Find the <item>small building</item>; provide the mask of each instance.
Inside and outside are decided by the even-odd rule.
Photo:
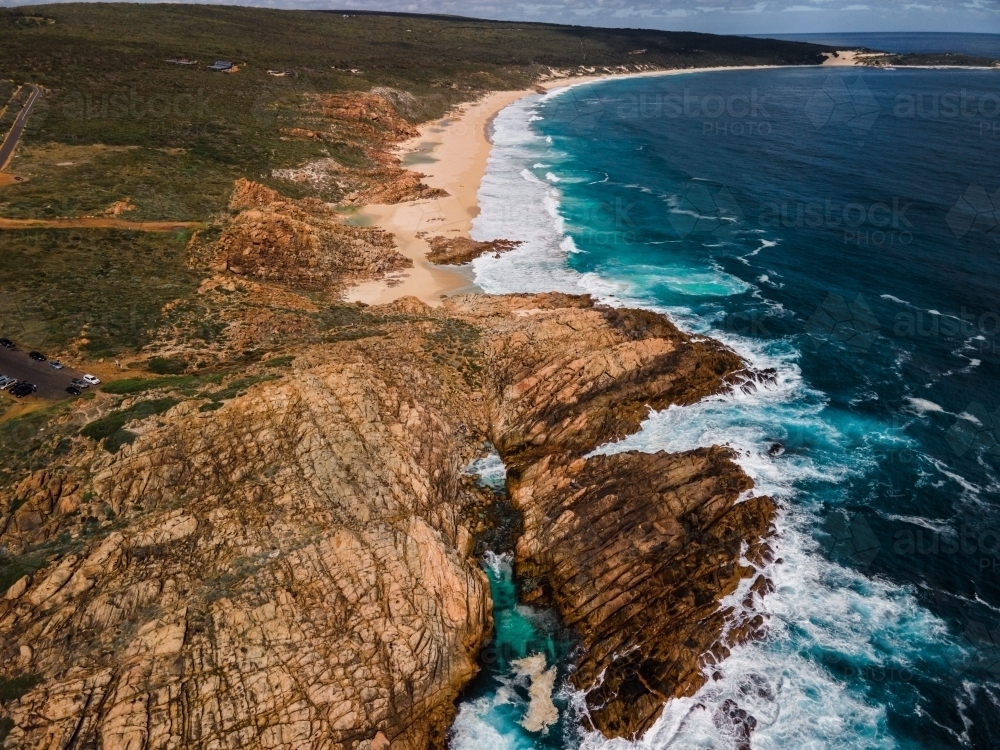
[[[229,72],[234,70],[235,66],[232,61],[217,60],[213,65],[207,66],[209,70],[220,72]]]

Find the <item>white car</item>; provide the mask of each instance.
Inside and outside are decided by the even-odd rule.
[[[14,385],[19,381],[11,377],[3,375],[0,375],[0,390],[5,390],[10,387]]]
[[[82,376],[82,380],[83,380],[89,384],[95,386],[100,384],[101,380],[95,376],[91,374],[86,374]]]

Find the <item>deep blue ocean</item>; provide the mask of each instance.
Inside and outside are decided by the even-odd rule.
[[[821,33],[778,35],[757,35],[780,39],[807,42],[845,48],[865,47],[869,49],[895,53],[938,53],[947,52],[990,57],[1000,60],[1000,33],[952,33],[930,32],[845,32],[841,33]]]
[[[724,679],[708,683],[694,698],[669,702],[659,723],[635,744],[574,731],[581,700],[563,685],[569,647],[555,647],[551,615],[515,604],[509,566],[496,557],[489,572],[508,614],[498,618],[498,642],[506,638],[504,621],[537,629],[517,640],[560,669],[559,723],[532,733],[519,724],[527,707],[527,678],[494,659],[460,707],[451,742],[454,748],[736,748],[736,743],[711,721],[715,706],[732,699],[757,719],[753,748],[988,748],[1000,745],[1000,323],[1000,71],[795,68],[691,73],[608,81],[525,98],[499,113],[473,237],[524,240],[516,251],[475,261],[477,283],[488,292],[559,290],[590,293],[610,304],[640,306],[663,312],[688,331],[719,338],[759,368],[777,368],[778,385],[752,395],[736,394],[651,414],[640,433],[598,450],[684,450],[715,443],[731,446],[758,489],[781,501],[779,562],[769,571],[777,590],[763,601],[770,628],[766,640],[736,649],[723,666]]]

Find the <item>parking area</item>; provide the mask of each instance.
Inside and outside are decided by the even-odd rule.
[[[67,367],[57,370],[49,366],[49,362],[36,362],[28,357],[28,352],[17,349],[8,349],[0,347],[0,374],[15,378],[19,381],[26,381],[38,386],[34,396],[49,399],[69,398],[65,390],[72,379],[81,377],[82,373]]]

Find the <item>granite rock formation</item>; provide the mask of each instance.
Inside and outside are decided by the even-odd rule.
[[[589,693],[594,725],[612,737],[648,728],[666,698],[696,690],[706,665],[736,637],[752,637],[762,625],[719,607],[719,600],[757,570],[774,507],[768,499],[749,497],[750,482],[721,447],[680,454],[589,455],[595,448],[636,431],[651,408],[682,404],[753,381],[740,358],[714,341],[688,337],[655,313],[598,306],[588,297],[545,294],[455,298],[436,310],[410,298],[379,308],[344,306],[328,313],[339,321],[336,337],[300,352],[285,376],[260,375],[223,395],[168,386],[136,396],[106,397],[73,424],[156,398],[168,410],[126,424],[135,441],[109,454],[82,435],[73,439],[58,465],[29,475],[0,497],[0,545],[24,570],[0,592],[0,674],[12,699],[0,706],[9,748],[331,748],[412,750],[443,746],[457,695],[475,672],[475,658],[491,627],[488,584],[472,555],[490,500],[462,475],[462,468],[490,439],[508,464],[510,497],[525,519],[516,562],[534,600],[552,602],[586,647],[573,680]],[[239,210],[271,197],[248,183]]]
[[[492,254],[497,255],[514,249],[523,243],[522,242],[501,239],[489,241],[477,241],[464,237],[457,237],[449,238],[438,236],[428,240],[431,249],[427,256],[428,261],[437,264],[446,264],[455,265],[468,263],[485,254]]]
[[[347,166],[330,159],[319,159],[294,168],[274,170],[273,177],[308,185],[344,205],[390,204],[410,200],[434,198],[446,195],[445,191],[427,186],[422,181],[423,175],[403,168],[392,148],[400,142],[418,136],[419,132],[406,117],[413,116],[413,97],[407,93],[386,88],[378,88],[374,91],[308,96],[303,103],[306,116],[312,119],[309,128],[296,127],[285,130],[285,136],[291,139],[321,141],[341,149],[346,147],[364,155],[364,162],[354,166]]]
[[[236,183],[229,207],[239,212],[226,227],[215,247],[216,256],[211,265],[213,269],[263,280],[280,282],[296,288],[327,288],[379,277],[387,273],[412,266],[412,262],[396,250],[392,235],[375,228],[354,227],[343,224],[340,217],[320,201],[313,199],[292,201],[264,186],[240,178]]]
[[[470,418],[478,410],[458,372],[436,366],[411,336],[390,341],[344,342],[304,356],[292,375],[205,412],[189,399],[157,418],[132,426],[141,436],[113,456],[94,450],[80,456],[90,477],[83,491],[51,474],[32,476],[0,508],[31,507],[40,526],[53,514],[49,534],[73,537],[39,569],[20,578],[0,596],[0,658],[5,678],[34,674],[39,682],[2,710],[12,722],[7,748],[371,748],[390,738],[398,749],[441,746],[460,687],[475,673],[475,657],[490,625],[488,583],[469,555],[473,537],[462,522],[461,465],[476,452]],[[11,551],[26,552],[22,534],[11,527],[0,539]],[[4,526],[25,525],[26,515],[3,513]]]
[[[746,578],[757,576],[756,588],[761,594],[770,583],[757,571],[770,561],[769,535],[776,507],[770,498],[748,496],[753,485],[724,448],[712,447],[683,454],[635,453],[586,456],[600,445],[636,431],[649,409],[689,403],[731,387],[755,388],[774,376],[749,372],[739,357],[716,342],[685,336],[662,316],[643,311],[592,306],[589,299],[550,295],[471,299],[464,304],[482,316],[502,306],[504,315],[492,313],[487,359],[490,381],[491,437],[508,467],[508,485],[515,506],[524,513],[524,532],[517,544],[517,572],[525,581],[530,600],[555,604],[565,623],[577,631],[584,649],[572,679],[577,688],[588,691],[588,721],[608,736],[633,736],[651,727],[668,698],[692,694],[705,682],[705,667],[728,654],[726,645],[762,635],[764,620],[719,605]]]

